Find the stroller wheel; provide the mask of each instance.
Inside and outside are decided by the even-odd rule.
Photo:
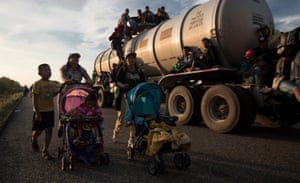
[[[191,160],[189,154],[185,153],[179,153],[175,154],[173,159],[175,166],[177,169],[181,169],[188,168],[190,166],[191,162]]]
[[[155,175],[158,173],[164,173],[165,167],[163,159],[158,155],[154,155],[156,156],[151,157],[148,162],[148,171],[150,174],[154,176]]]
[[[68,166],[69,170],[73,170],[74,168],[74,166],[72,162],[70,162]]]
[[[191,159],[189,154],[185,153],[184,154],[184,168],[188,168],[191,164]]]
[[[98,157],[96,159],[97,165],[101,166],[102,165],[108,165],[109,163],[109,154],[107,153],[99,153]]]
[[[145,154],[147,147],[147,141],[143,139],[144,140],[141,140],[138,144],[138,150],[140,154]]]
[[[61,162],[61,168],[64,172],[66,169],[66,165],[67,167],[66,163],[67,165],[66,158],[64,157],[62,157]]]
[[[157,155],[155,156],[156,158],[156,162],[158,163],[159,171],[160,174],[164,173],[165,170],[165,166],[164,161],[161,156]]]
[[[127,156],[128,160],[132,160],[134,156],[134,151],[132,147],[128,147],[127,150]]]
[[[154,158],[150,158],[148,162],[148,172],[152,175],[154,176],[155,175],[158,173],[158,166]]]
[[[109,154],[108,153],[104,153],[102,159],[102,163],[105,165],[109,165]]]

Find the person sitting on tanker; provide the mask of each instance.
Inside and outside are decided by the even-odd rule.
[[[254,48],[256,55],[257,58],[261,58],[262,57],[271,50],[269,49],[268,44],[268,39],[266,37],[262,36],[261,35],[258,39],[258,43],[257,47]]]
[[[164,21],[170,19],[169,15],[166,11],[164,6],[161,6],[160,9],[161,17],[161,21]]]
[[[159,8],[158,8],[156,13],[155,16],[155,24],[157,25],[164,21],[169,20],[167,19],[171,19],[170,18],[168,14],[165,10],[165,7],[163,6]]]
[[[122,14],[118,22],[118,25],[123,25],[123,30],[124,34],[126,32],[128,28],[127,23],[128,22],[130,18],[129,14],[129,10],[127,7]]]
[[[265,64],[262,68],[262,76],[264,80],[265,84],[266,84],[269,86],[271,86],[275,72],[276,65],[278,58],[279,60],[279,56],[277,53],[277,49],[275,48],[269,48],[269,41],[267,37],[265,36],[262,36],[258,37],[258,46],[255,48],[254,48],[256,55],[258,61],[266,63]]]
[[[269,26],[265,25],[261,27],[258,30],[258,37],[263,37],[268,40],[268,45],[269,49],[277,48],[275,47],[278,45],[280,41],[280,36],[281,32],[277,30],[271,29]]]
[[[173,73],[184,72],[191,72],[194,68],[194,60],[193,55],[191,51],[190,47],[186,46],[185,45],[182,51],[182,56],[181,56],[177,58],[178,60],[176,64],[175,63],[171,72]]]
[[[255,83],[256,84],[256,88],[259,92],[264,93],[268,93],[272,91],[272,89],[270,88],[264,87],[264,85],[262,75],[262,68],[265,64],[264,62],[260,62],[257,60],[255,50],[251,49],[247,49],[244,55],[244,59],[241,65],[240,72],[242,74],[244,82],[251,84]]]
[[[145,17],[145,22],[152,23],[156,23],[154,22],[155,18],[154,13],[150,10],[149,6],[145,6],[145,10],[144,10],[143,14]]]
[[[300,48],[296,54],[293,49],[293,51],[288,50],[284,50],[281,55],[279,60],[278,61],[276,69],[276,74],[273,83],[273,89],[278,90],[286,94],[290,97],[294,96],[297,101],[300,102],[300,74],[299,70],[300,66]]]
[[[156,14],[154,16],[154,21],[156,25],[160,24],[162,21],[162,14],[160,8],[157,8]]]
[[[200,57],[200,62],[201,62],[206,65],[210,67],[214,67],[218,66],[218,58],[217,51],[215,47],[211,42],[211,40],[207,38],[203,38],[202,41],[203,47],[204,45],[204,50],[202,50],[202,54],[203,53]]]
[[[144,31],[140,28],[144,26],[142,25],[145,24],[145,16],[143,14],[141,9],[138,9],[137,12],[137,16],[130,17],[129,22],[128,20],[128,24],[130,27],[130,31],[132,35],[134,35],[142,31]]]

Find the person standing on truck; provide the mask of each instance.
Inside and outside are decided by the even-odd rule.
[[[279,60],[278,61],[276,69],[276,73],[275,77],[273,81],[273,89],[277,90],[277,89],[282,92],[287,94],[289,96],[294,96],[299,103],[300,101],[300,82],[299,78],[300,78],[299,74],[300,66],[300,50],[299,48],[297,53],[295,53],[293,49],[292,51],[288,50],[283,51]]]
[[[127,23],[128,22],[130,18],[129,14],[129,10],[127,7],[124,12],[121,16],[119,20],[118,25],[120,25],[120,24],[124,26],[124,31],[126,31]]]
[[[208,38],[203,38],[202,41],[202,43],[204,47],[203,53],[200,58],[200,62],[201,62],[205,65],[209,66],[210,67],[214,67],[218,65],[218,60],[217,51],[216,49]]]
[[[119,69],[116,79],[117,86],[119,87],[119,92],[116,101],[117,118],[115,122],[115,127],[113,131],[113,141],[116,142],[117,138],[122,126],[125,122],[126,102],[126,95],[128,91],[134,87],[139,83],[145,81],[145,77],[142,71],[138,66],[136,62],[136,53],[130,53],[126,55],[125,60],[125,64],[120,68]],[[134,127],[130,126],[130,136],[128,142],[128,147],[132,147],[133,146],[134,136],[133,128]]]
[[[109,36],[109,41],[111,41],[111,48],[116,51],[117,55],[119,59],[119,63],[120,62],[124,60],[123,45],[123,41],[122,41],[124,37],[124,26],[121,24],[119,24],[118,27],[115,28],[113,33]]]
[[[269,48],[269,41],[267,37],[270,34],[264,33],[266,34],[265,36],[261,35],[258,38],[258,46],[255,48],[254,48],[256,55],[257,60],[260,62],[265,63],[261,68],[262,70],[262,76],[263,80],[266,85],[271,86],[272,84],[273,78],[275,73],[275,69],[278,58],[279,60],[279,56],[277,53],[277,49],[275,48]]]

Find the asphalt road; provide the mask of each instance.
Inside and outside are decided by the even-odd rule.
[[[163,156],[166,166],[166,172],[152,177],[147,170],[147,161],[150,157],[139,155],[135,156],[134,161],[127,161],[126,150],[128,132],[128,128],[124,128],[120,136],[118,143],[113,143],[111,138],[113,122],[115,118],[115,113],[114,109],[103,109],[105,120],[104,138],[105,142],[105,152],[109,153],[110,157],[110,165],[88,168],[82,162],[74,161],[74,170],[70,171],[63,171],[60,169],[61,165],[61,161],[57,159],[50,161],[45,160],[41,157],[41,153],[32,152],[30,143],[32,108],[30,98],[26,97],[21,102],[9,120],[7,125],[0,135],[0,182],[97,182],[143,182],[159,183],[162,182],[174,182],[178,183],[187,182],[270,182],[274,183],[279,182],[300,182],[300,129],[297,125],[291,128],[276,128],[278,129],[265,128],[255,125],[248,131],[242,134],[217,134],[212,132],[203,125],[193,126],[177,126],[186,132],[192,138],[192,149],[190,153],[192,163],[188,170],[177,170],[172,163],[173,154],[167,154]],[[61,140],[56,136],[57,132],[55,128],[53,135],[53,139],[49,151],[53,155],[57,155],[57,149],[61,144]],[[42,145],[44,136],[39,137],[39,144]]]

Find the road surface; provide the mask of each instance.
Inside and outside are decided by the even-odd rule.
[[[296,126],[291,128],[276,128],[278,129],[265,128],[255,125],[248,131],[242,134],[217,134],[212,132],[203,125],[193,126],[177,126],[186,132],[192,138],[192,149],[190,153],[192,163],[189,169],[185,170],[177,170],[172,163],[173,155],[167,155],[163,156],[166,166],[166,172],[157,176],[151,176],[146,169],[148,157],[139,155],[135,156],[134,161],[128,161],[126,155],[126,149],[128,133],[128,128],[124,128],[120,136],[118,143],[113,143],[111,138],[113,122],[115,118],[115,113],[114,109],[103,109],[105,120],[104,138],[105,142],[105,152],[109,153],[110,157],[110,164],[106,166],[88,168],[83,163],[74,161],[74,170],[70,171],[63,171],[60,169],[61,165],[61,161],[57,159],[50,161],[45,160],[41,157],[41,153],[32,152],[30,142],[32,110],[31,102],[29,97],[25,97],[18,106],[9,120],[7,125],[0,135],[0,182],[86,182],[112,182],[110,183],[123,182],[159,183],[166,182],[186,183],[193,182],[270,182],[274,183],[279,182],[300,182],[300,128]],[[56,136],[57,132],[55,128],[53,135],[53,139],[49,151],[53,155],[57,155],[57,149],[61,144],[61,140]],[[40,146],[43,144],[43,134],[39,139]]]

